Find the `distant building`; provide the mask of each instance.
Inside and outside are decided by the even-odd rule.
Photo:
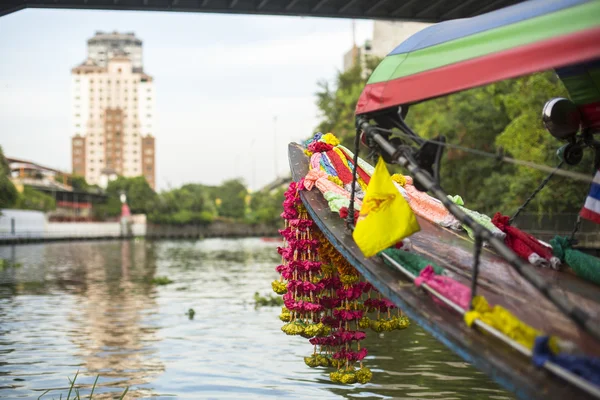
[[[72,174],[38,164],[31,161],[9,157],[6,157],[10,172],[10,179],[19,192],[23,192],[26,186],[53,197],[56,202],[56,210],[49,212],[47,217],[51,221],[90,221],[94,219],[92,210],[94,205],[106,202],[106,195],[96,188],[91,188],[85,191],[74,189],[72,185]]]
[[[131,177],[143,175],[153,189],[155,186],[155,96],[152,77],[144,73],[142,61],[142,42],[132,34],[106,33],[98,32],[88,43],[88,59],[80,65],[72,69],[72,168],[74,174],[83,176],[91,184],[99,184],[107,182],[100,177],[105,169],[113,170],[120,176]]]
[[[92,60],[97,65],[103,67],[107,67],[109,60],[120,55],[124,55],[130,59],[134,69],[140,71],[143,69],[142,51],[142,41],[134,36],[133,32],[124,33],[112,32],[112,33],[97,31],[94,37],[90,38],[87,43],[88,47],[88,59]]]
[[[373,35],[371,40],[367,40],[361,47],[356,46],[344,54],[344,70],[350,69],[358,59],[361,64],[365,79],[370,72],[366,70],[366,62],[369,57],[383,58],[401,43],[409,37],[421,30],[431,25],[431,24],[415,22],[391,21],[377,20],[373,22]]]

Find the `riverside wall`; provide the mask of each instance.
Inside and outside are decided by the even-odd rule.
[[[206,225],[160,225],[148,223],[144,215],[134,215],[131,222],[125,229],[120,222],[49,222],[43,212],[23,210],[0,210],[0,244],[15,244],[57,241],[125,239],[142,237],[148,239],[195,239],[215,237],[224,237],[228,238],[241,237],[268,237],[278,235],[277,227],[265,225],[250,225],[238,222],[224,221],[215,221]]]

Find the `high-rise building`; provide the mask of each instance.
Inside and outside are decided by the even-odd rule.
[[[155,114],[155,96],[152,77],[143,71],[141,41],[132,34],[105,33],[96,33],[95,37],[88,41],[88,56],[86,61],[72,70],[72,161],[73,173],[84,177],[91,184],[106,184],[107,178],[118,175],[127,177],[144,176],[153,189],[155,185]]]
[[[389,54],[392,50],[409,37],[421,30],[431,25],[427,23],[396,21],[377,20],[373,22],[373,35],[371,40],[367,40],[362,46],[355,46],[343,55],[344,70],[348,70],[354,65],[356,61],[360,61],[365,79],[370,71],[366,70],[366,62],[369,57],[375,58],[382,58]]]

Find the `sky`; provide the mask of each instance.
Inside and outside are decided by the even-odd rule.
[[[0,144],[7,156],[26,159],[46,166],[71,171],[70,130],[70,70],[85,60],[87,40],[97,31],[133,31],[143,42],[144,70],[154,77],[156,96],[156,183],[159,191],[194,182],[215,185],[227,179],[241,177],[253,191],[288,173],[287,143],[302,140],[313,134],[319,120],[316,103],[317,81],[333,80],[343,64],[343,54],[352,47],[352,21],[343,19],[187,13],[61,10],[34,9],[21,11],[0,17]],[[372,21],[356,21],[356,37],[359,44],[372,36]]]

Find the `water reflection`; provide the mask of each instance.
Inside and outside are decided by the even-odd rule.
[[[306,367],[301,358],[313,351],[305,339],[285,336],[280,330],[279,310],[272,308],[255,309],[251,302],[255,291],[268,293],[270,283],[277,275],[273,268],[279,260],[274,244],[256,239],[230,240],[212,239],[203,241],[151,242],[146,241],[61,243],[0,248],[0,257],[21,263],[21,267],[0,269],[0,398],[36,398],[47,389],[55,389],[47,398],[66,396],[67,377],[81,370],[80,384],[91,385],[97,373],[101,376],[94,398],[111,398],[129,385],[131,398],[151,397],[206,398],[323,398],[504,399],[510,396],[417,327],[379,337],[374,334],[365,341],[370,353],[367,363],[375,373],[372,383],[362,386],[343,386],[330,383],[325,371]],[[175,283],[157,287],[150,282],[154,276],[168,276]],[[191,321],[185,313],[190,307],[196,311]]]

